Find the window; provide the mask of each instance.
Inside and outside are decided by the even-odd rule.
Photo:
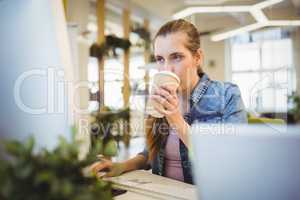
[[[256,33],[248,36],[249,40],[245,40],[245,36],[241,37],[237,37],[231,40],[231,52],[232,74],[232,82],[236,83],[240,88],[245,105],[248,111],[261,113],[264,112],[287,112],[288,106],[288,101],[287,97],[295,90],[296,81],[292,57],[292,41],[288,34],[279,29],[275,29]]]
[[[124,75],[124,66],[122,62],[122,58],[121,56],[118,58],[109,58],[105,60],[104,75],[104,88],[105,92],[104,97],[105,106],[117,109],[123,108],[124,104],[122,90],[124,82],[123,83]],[[145,95],[136,95],[134,90],[138,90],[143,91],[145,87],[144,80],[145,73],[145,69],[141,68],[145,63],[143,55],[139,55],[131,57],[130,62],[130,84],[132,91],[131,90],[130,104],[132,109],[144,110]],[[90,83],[90,89],[92,93],[96,93],[99,89],[98,82],[99,79],[98,74],[98,63],[96,58],[90,58],[88,68],[88,79]],[[89,102],[90,107],[89,110],[94,111],[99,108],[98,102],[95,100]]]

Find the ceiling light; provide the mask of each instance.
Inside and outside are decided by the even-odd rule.
[[[278,3],[283,1],[285,0],[267,0],[253,5],[247,6],[192,6],[184,9],[178,12],[173,15],[173,19],[183,18],[191,15],[197,13],[208,13],[227,12],[251,12],[251,10],[260,10]]]
[[[216,13],[240,12],[249,12],[251,6],[204,6],[202,7],[190,7],[186,8],[179,12],[173,15],[173,19],[177,19],[182,18],[189,16],[193,14],[200,13]]]
[[[300,26],[300,20],[277,20],[271,21],[267,18],[262,9],[266,8],[281,2],[285,0],[265,0],[265,1],[255,4],[251,6],[201,6],[203,7],[198,6],[194,6],[186,8],[179,12],[173,15],[173,19],[183,18],[196,13],[219,13],[224,12],[222,13],[243,12],[250,12],[257,22],[253,24],[241,27],[227,32],[214,35],[211,39],[214,41],[218,41],[223,40],[241,33],[252,31],[266,26]]]
[[[225,3],[228,0],[213,0],[215,1],[209,0],[184,0],[184,4],[189,5],[201,4],[202,5],[213,5]]]
[[[266,25],[271,26],[300,26],[300,20],[271,20],[273,21],[268,21],[268,24]]]
[[[267,22],[268,20],[268,19],[265,14],[264,14],[262,10],[256,9],[251,9],[250,12],[257,22],[262,22],[260,23]]]
[[[261,28],[265,26],[265,24],[261,23],[255,23],[250,25],[244,26],[240,28],[235,29],[230,31],[218,34],[215,35],[211,37],[211,40],[217,42],[215,41],[220,41],[234,36],[240,34],[248,32]]]
[[[276,4],[281,2],[285,0],[267,0],[262,2],[261,2],[254,5],[253,6],[254,8],[259,9],[263,9],[267,7],[269,7]]]
[[[211,40],[217,42],[215,41],[220,41],[234,36],[237,35],[252,31],[265,27],[272,26],[300,26],[300,20],[272,20],[264,23],[257,23],[241,27],[227,32],[216,34],[211,37]]]

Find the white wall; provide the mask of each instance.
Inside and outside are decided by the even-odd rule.
[[[78,24],[79,28],[79,32],[85,31],[87,27],[88,21],[88,17],[90,5],[90,1],[86,0],[69,0],[67,4],[67,18],[68,22],[72,22]]]
[[[70,42],[72,49],[72,59],[74,63],[73,69],[74,73],[74,82],[75,90],[72,98],[74,102],[74,106],[76,109],[74,114],[75,116],[75,122],[77,129],[77,137],[80,141],[84,141],[81,144],[80,158],[83,158],[89,150],[90,143],[89,130],[90,119],[88,110],[89,102],[88,75],[89,50],[90,44],[80,34],[86,30],[88,22],[88,16],[90,7],[90,2],[85,0],[73,0],[68,2],[67,9],[68,31],[69,29]]]
[[[225,43],[224,41],[216,42],[211,41],[209,36],[205,36],[201,37],[201,48],[203,49],[204,53],[204,63],[203,70],[208,74],[211,79],[223,81],[225,80]],[[213,65],[211,67],[211,64],[215,64]]]
[[[85,41],[83,37],[79,40],[79,38],[82,32],[86,31],[88,21],[89,7],[89,1],[75,0],[71,0],[67,6],[67,18],[69,26],[70,43],[72,47],[72,59],[74,63],[74,81],[76,86],[83,85],[85,86],[81,87],[77,87],[74,95],[74,99],[77,110],[76,116],[76,120],[78,123],[79,118],[84,116],[77,111],[81,110],[87,110],[88,108],[89,96],[89,92],[87,87],[88,75],[89,46],[89,44]]]

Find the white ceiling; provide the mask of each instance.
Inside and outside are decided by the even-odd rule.
[[[130,0],[131,4],[135,4],[151,13],[155,16],[159,16],[162,19],[167,19],[171,17],[174,13],[182,9],[187,7],[196,5],[199,6],[204,6],[225,5],[252,5],[263,1],[265,0],[149,0]],[[300,0],[286,0],[272,7],[276,8],[288,5],[295,5],[299,6],[300,2]]]
[[[150,21],[150,27],[154,33],[160,25],[171,19],[173,14],[187,7],[195,5],[202,6],[225,5],[252,5],[256,3],[264,1],[265,0],[106,0],[106,6],[108,10],[107,15],[107,19],[116,24],[121,24],[122,22],[121,14],[124,7],[128,7],[131,11],[133,20],[142,22],[143,18],[148,18]],[[226,28],[235,27],[252,23],[254,20],[252,16],[248,13],[213,13],[209,14],[196,14],[186,18],[196,24],[200,31],[204,32],[211,31],[219,31]],[[286,0],[282,2],[266,9],[264,11],[269,19],[300,19],[300,11],[299,13],[300,0]],[[95,3],[95,0],[91,1]]]

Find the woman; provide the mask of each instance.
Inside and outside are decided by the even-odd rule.
[[[236,85],[229,83],[224,83],[210,80],[201,68],[204,59],[202,50],[200,48],[200,42],[199,33],[194,25],[182,19],[178,19],[167,23],[160,28],[154,39],[154,53],[159,69],[173,72],[180,78],[181,82],[177,92],[166,87],[162,87],[156,90],[150,98],[162,105],[163,108],[157,110],[166,117],[159,119],[148,117],[146,121],[146,136],[147,146],[144,151],[133,158],[124,162],[118,163],[113,163],[108,160],[103,160],[95,163],[90,167],[94,172],[98,173],[105,169],[110,171],[105,176],[116,176],[129,171],[140,169],[152,168],[153,173],[189,183],[193,183],[191,168],[191,164],[188,156],[189,144],[188,138],[190,126],[194,121],[212,123],[246,123],[247,119],[239,89]]]

